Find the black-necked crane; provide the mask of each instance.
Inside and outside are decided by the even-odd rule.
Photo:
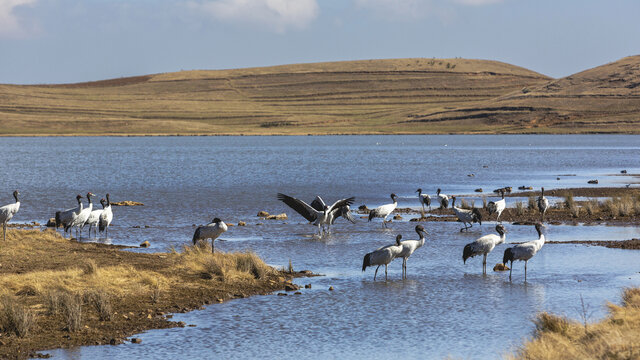
[[[86,196],[88,201],[88,206],[80,211],[80,213],[75,216],[72,220],[70,224],[70,228],[76,228],[76,236],[79,240],[81,237],[81,230],[93,209],[93,205],[91,199],[92,196],[96,196],[92,193],[88,192]]]
[[[500,192],[502,199],[494,202],[492,201],[487,204],[487,209],[490,215],[497,212],[497,216],[496,221],[499,222],[499,219],[501,214],[504,210],[506,208],[505,191],[504,189],[500,189],[499,193]]]
[[[220,219],[216,217],[212,221],[212,222],[206,225],[198,227],[195,231],[192,239],[194,246],[198,241],[203,240],[211,239],[212,254],[214,251],[214,242],[220,235],[228,230],[227,225]]]
[[[91,233],[91,229],[94,228],[94,234],[97,238],[97,230],[99,222],[99,219],[106,205],[106,201],[104,198],[100,200],[100,204],[101,204],[103,208],[101,209],[92,210],[89,214],[89,215],[82,227],[83,230],[85,228],[84,227],[88,225],[89,227],[88,236],[90,237]]]
[[[452,207],[459,221],[463,222],[464,228],[460,230],[461,232],[467,230],[473,226],[473,223],[477,222],[482,226],[482,215],[478,209],[474,207],[473,209],[465,209],[459,208],[455,206],[456,198],[455,196],[452,196]],[[470,225],[467,228],[467,222]]]
[[[324,233],[324,226],[330,226],[335,217],[333,213],[346,205],[351,205],[355,201],[355,197],[340,199],[330,206],[324,205],[324,210],[320,211],[315,209],[314,207],[299,199],[281,193],[277,193],[278,200],[282,201],[309,221],[318,227],[318,233],[321,237]],[[324,203],[320,198],[320,202]],[[315,199],[318,200],[319,196]]]
[[[418,198],[422,206],[422,210],[424,214],[425,211],[425,206],[429,206],[429,210],[431,210],[431,197],[427,194],[423,194],[421,188],[417,189],[416,192],[418,192]]]
[[[368,220],[369,222],[373,219],[377,217],[379,218],[383,218],[382,225],[384,227],[386,227],[387,217],[396,209],[397,205],[397,195],[393,193],[390,196],[393,202],[389,204],[382,205],[374,209],[369,212]]]
[[[510,261],[510,270],[509,279],[511,282],[511,277],[513,265],[513,261],[520,260],[525,262],[525,282],[527,277],[527,263],[543,246],[545,242],[545,236],[543,233],[543,225],[539,223],[534,226],[538,234],[538,239],[516,245],[505,250],[503,257],[503,265]]]
[[[71,229],[71,224],[74,219],[78,216],[83,209],[82,199],[82,195],[77,195],[76,199],[78,203],[77,207],[65,210],[55,212],[55,218],[56,228],[62,226],[65,234]],[[71,233],[68,234],[71,236]]]
[[[106,200],[107,202],[100,216],[98,226],[100,232],[105,232],[105,236],[109,237],[108,236],[108,229],[113,219],[113,215],[110,200],[110,196],[108,192],[106,195]]]
[[[357,223],[354,217],[353,217],[348,204],[345,204],[341,206],[332,207],[328,214],[327,220],[321,224],[322,226],[323,232],[330,232],[331,227],[340,216],[344,218],[353,224]],[[316,196],[316,198],[311,202],[311,206],[318,211],[323,212],[328,207],[320,196]]]
[[[505,242],[506,234],[506,228],[501,224],[497,224],[495,230],[500,235],[493,234],[489,234],[481,237],[469,244],[464,246],[462,258],[465,265],[467,259],[479,255],[483,255],[483,274],[486,274],[486,262],[487,256],[496,246]]]
[[[401,252],[395,257],[403,258],[402,271],[403,279],[406,279],[407,275],[407,260],[416,250],[424,245],[426,236],[427,233],[422,225],[417,225],[415,228],[416,233],[419,235],[419,240],[406,240],[401,242],[402,248]]]
[[[542,187],[541,190],[541,195],[538,197],[537,202],[538,210],[540,211],[542,220],[544,223],[544,217],[545,213],[549,207],[549,203],[548,199],[544,196],[544,187]]]
[[[436,193],[440,203],[440,209],[445,208],[447,208],[449,203],[449,197],[446,195],[441,193],[441,189],[439,188],[438,188]]]
[[[384,246],[370,253],[368,253],[364,256],[362,269],[363,273],[367,267],[372,266],[377,266],[374,275],[374,281],[375,281],[379,267],[383,265],[385,266],[385,282],[387,279],[387,270],[388,264],[392,261],[399,255],[402,250],[402,245],[401,243],[402,235],[398,234],[396,238],[396,243],[391,245]]]
[[[10,204],[0,207],[0,222],[2,223],[3,231],[3,240],[6,240],[6,230],[7,224],[19,210],[20,206],[20,202],[18,197],[19,193],[16,189],[13,194],[15,201],[14,203]]]

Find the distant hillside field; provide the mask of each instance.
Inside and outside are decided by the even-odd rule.
[[[303,64],[231,70],[189,71],[115,79],[85,83],[52,85],[0,85],[0,135],[137,135],[310,134],[482,133],[563,132],[640,132],[640,57],[631,57],[562,79],[555,80],[523,68],[495,61],[456,59],[396,59]]]

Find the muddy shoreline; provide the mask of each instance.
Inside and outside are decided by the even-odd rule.
[[[64,239],[52,230],[10,230],[0,252],[0,281],[2,299],[10,299],[35,315],[35,321],[27,335],[22,336],[2,328],[6,321],[0,322],[0,358],[17,359],[45,356],[48,349],[72,347],[86,345],[113,345],[134,340],[129,337],[147,330],[189,326],[181,322],[171,321],[172,314],[201,309],[207,305],[255,295],[264,295],[279,291],[296,291],[300,288],[291,282],[294,277],[311,276],[310,271],[290,272],[270,268],[258,277],[241,275],[227,279],[221,279],[211,272],[195,270],[184,262],[183,255],[176,253],[163,253],[147,254],[124,251],[120,247],[93,243],[80,243]],[[47,312],[47,299],[51,292],[64,288],[70,293],[98,291],[109,293],[111,308],[110,320],[102,319],[86,301],[82,306],[82,322],[78,329],[70,331],[63,314]],[[118,279],[112,279],[111,271],[125,271]],[[50,278],[49,283],[40,283],[38,278]],[[91,285],[75,284],[75,280],[84,281]],[[210,256],[208,252],[196,256]],[[58,279],[60,284],[49,284]],[[111,289],[110,281],[115,284]]]

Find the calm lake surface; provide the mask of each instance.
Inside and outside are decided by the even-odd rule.
[[[144,202],[144,207],[116,207],[109,238],[96,241],[136,246],[147,239],[153,247],[136,251],[158,252],[190,242],[196,224],[208,223],[215,215],[228,222],[247,221],[247,227],[232,227],[215,246],[224,251],[252,249],[273,266],[286,266],[291,259],[295,270],[309,269],[326,276],[299,280],[298,284],[313,284],[303,295],[282,297],[272,295],[238,299],[173,318],[198,326],[141,333],[142,343],[59,350],[50,352],[59,359],[162,358],[394,358],[442,358],[448,356],[466,359],[498,358],[512,350],[533,332],[532,318],[539,311],[551,311],[579,319],[580,297],[584,299],[594,321],[606,314],[606,300],[617,302],[623,286],[640,286],[640,252],[577,245],[546,245],[529,264],[528,283],[523,283],[524,263],[515,263],[512,284],[505,273],[481,274],[481,258],[473,258],[464,266],[461,257],[463,245],[493,231],[495,223],[489,221],[467,233],[459,233],[460,223],[423,223],[429,234],[427,242],[408,262],[408,280],[401,281],[401,260],[389,266],[389,281],[372,282],[374,267],[361,272],[362,255],[390,242],[401,232],[407,240],[417,238],[408,216],[382,230],[379,220],[368,224],[364,218],[354,225],[339,219],[330,237],[320,240],[310,236],[316,229],[275,198],[278,191],[309,201],[319,194],[329,203],[341,197],[356,196],[356,205],[366,204],[371,208],[388,202],[391,191],[400,196],[399,207],[419,207],[415,191],[418,187],[433,195],[439,186],[446,194],[473,194],[475,188],[483,188],[490,201],[493,188],[521,185],[550,188],[639,185],[633,176],[617,176],[623,168],[630,174],[640,174],[640,137],[619,135],[511,136],[360,136],[284,137],[0,138],[0,151],[7,155],[0,164],[0,203],[10,203],[13,189],[20,189],[22,205],[13,222],[45,222],[58,210],[75,206],[75,195],[92,192],[101,197],[108,191],[113,201],[130,200]],[[577,226],[560,225],[547,227],[547,240],[620,240],[640,237],[639,227]],[[537,237],[532,226],[515,226],[507,223],[507,242],[526,241]],[[287,221],[264,221],[255,217],[259,210],[290,215]],[[501,261],[504,244],[487,257],[489,268]],[[599,179],[599,185],[587,185],[589,179]]]

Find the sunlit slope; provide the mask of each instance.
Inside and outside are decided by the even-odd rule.
[[[474,119],[446,122],[406,122],[428,113],[446,112],[455,109],[478,106],[487,101],[528,88],[537,88],[550,81],[548,77],[516,66],[494,61],[455,59],[396,59],[287,65],[272,67],[208,71],[188,71],[75,84],[53,85],[0,85],[0,134],[80,135],[121,134],[310,134],[389,133],[487,132],[504,130]]]
[[[536,85],[532,85],[509,94],[476,105],[466,106],[441,112],[430,109],[423,112],[414,114],[412,121],[431,124],[474,121],[493,128],[509,131],[573,133],[600,132],[619,132],[640,133],[640,56],[632,56],[563,78]]]

